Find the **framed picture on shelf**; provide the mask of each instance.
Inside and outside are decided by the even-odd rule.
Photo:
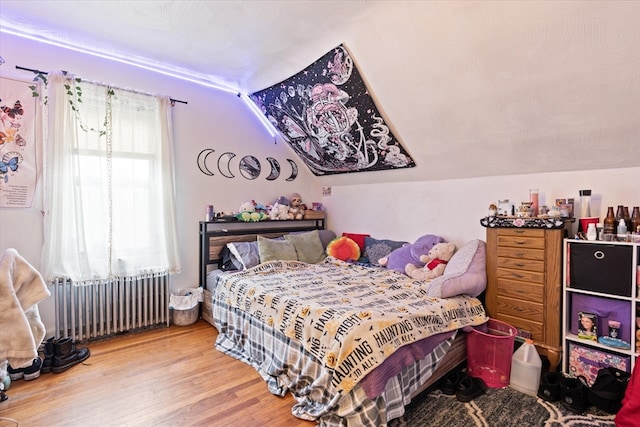
[[[596,341],[598,335],[597,331],[598,327],[598,317],[596,314],[587,312],[580,311],[578,314],[578,337],[584,339]]]

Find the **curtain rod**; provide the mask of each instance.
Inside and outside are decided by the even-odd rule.
[[[15,68],[21,70],[23,70],[35,73],[35,74],[39,74],[48,75],[48,72],[46,72],[36,69],[32,69],[23,67],[16,65]],[[170,99],[171,103],[173,104],[177,102],[178,103],[188,104],[188,102],[171,98]]]

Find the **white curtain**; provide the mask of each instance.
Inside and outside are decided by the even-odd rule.
[[[181,271],[176,226],[171,109],[169,97],[153,96],[84,81],[79,83],[71,76],[52,71],[48,78],[46,102],[46,130],[44,182],[44,240],[42,268],[46,278],[66,277],[79,281],[136,275],[153,272],[175,273]]]

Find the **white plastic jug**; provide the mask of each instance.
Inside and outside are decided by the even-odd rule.
[[[542,363],[541,359],[531,339],[527,339],[514,353],[512,357],[510,377],[510,387],[523,393],[536,396],[539,387]]]

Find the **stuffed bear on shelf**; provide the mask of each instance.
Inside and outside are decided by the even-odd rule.
[[[288,218],[291,219],[300,220],[304,218],[306,207],[302,202],[301,196],[297,193],[293,193],[290,198],[290,202],[288,212]]]

